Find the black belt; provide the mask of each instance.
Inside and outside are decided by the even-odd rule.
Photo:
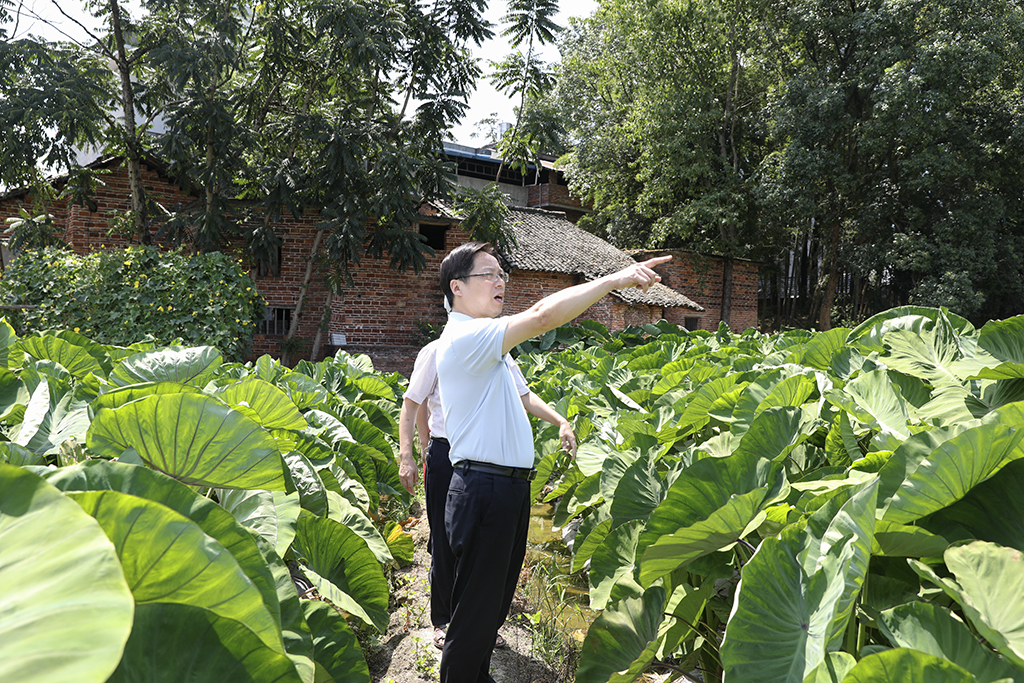
[[[463,472],[471,470],[502,476],[506,476],[531,481],[535,478],[537,473],[536,469],[510,467],[476,461],[462,460],[459,465]]]
[[[446,445],[450,445],[447,439],[443,437],[441,437],[431,436],[430,439]]]

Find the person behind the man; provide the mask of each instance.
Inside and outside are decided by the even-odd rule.
[[[412,447],[414,430],[419,432],[421,452],[425,454],[424,480],[428,526],[430,530],[428,549],[431,555],[430,582],[430,611],[435,647],[444,647],[445,627],[451,618],[451,595],[454,584],[455,559],[444,532],[444,513],[448,489],[453,470],[449,457],[449,443],[446,438],[438,388],[435,353],[439,341],[435,340],[423,347],[418,353],[404,398],[399,421],[400,453],[400,481],[409,493],[414,493],[418,475]],[[576,449],[576,439],[569,422],[529,389],[520,369],[510,355],[505,355],[505,361],[514,378],[517,392],[527,412],[558,426],[563,447],[574,457]],[[493,647],[504,647],[506,643],[499,633]]]
[[[441,683],[490,683],[489,665],[495,633],[506,618],[524,558],[530,511],[530,480],[535,476],[532,431],[504,358],[515,345],[571,321],[613,290],[636,286],[645,290],[661,279],[652,269],[672,257],[655,258],[545,297],[522,313],[500,318],[508,276],[502,269],[493,246],[473,241],[452,250],[441,263],[440,277],[442,289],[452,311],[437,348],[437,366],[444,419],[453,470],[445,512],[445,527],[456,565],[451,617],[440,664]]]

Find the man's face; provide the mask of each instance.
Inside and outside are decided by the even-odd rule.
[[[500,277],[494,277],[503,272],[496,258],[485,252],[478,252],[474,257],[474,266],[468,278],[453,280],[451,285],[454,296],[453,310],[477,318],[494,318],[502,313],[505,283]]]

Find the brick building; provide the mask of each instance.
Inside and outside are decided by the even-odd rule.
[[[441,326],[446,318],[436,274],[445,253],[468,240],[452,210],[439,206],[423,206],[419,223],[409,228],[420,232],[436,251],[420,274],[390,270],[388,260],[365,257],[353,270],[354,285],[332,298],[329,329],[314,353],[319,359],[341,348],[351,353],[367,353],[379,370],[408,373],[427,326]],[[507,169],[502,174],[502,187],[513,205],[510,223],[518,245],[503,255],[512,277],[505,298],[505,313],[519,312],[546,294],[613,271],[633,262],[630,256],[575,226],[572,220],[587,211],[568,192],[563,179],[548,163],[525,178]],[[634,290],[615,292],[593,306],[581,317],[598,320],[613,330],[664,318],[691,329],[716,329],[719,323],[717,293],[721,285],[721,263],[715,276],[716,259],[699,259],[684,252],[672,252],[675,260],[659,269],[666,281],[644,293]],[[253,342],[253,354],[280,355],[281,345],[294,314],[317,235],[318,212],[308,208],[299,219],[286,214],[276,226],[283,239],[278,272],[263,272],[255,267],[250,271],[267,303],[266,318]],[[50,210],[65,242],[77,253],[128,246],[130,238],[108,235],[110,213],[129,209],[127,173],[117,157],[95,161],[93,167],[105,171],[104,184],[96,189],[93,209],[58,202]],[[733,330],[756,325],[757,265],[745,261],[734,268]],[[320,277],[314,272],[295,336],[306,344],[299,357],[312,355],[318,328],[328,296]],[[456,164],[459,182],[468,185],[492,181],[499,162],[481,151],[446,145],[446,151]],[[169,207],[195,199],[171,181],[157,161],[143,165],[143,179],[154,199]],[[18,207],[31,204],[26,191],[14,191],[0,197],[0,219],[18,215]]]

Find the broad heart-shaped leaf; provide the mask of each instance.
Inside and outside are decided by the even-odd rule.
[[[633,578],[633,571],[635,564],[635,555],[641,524],[637,519],[616,527],[607,535],[602,543],[593,554],[589,575],[590,589],[590,607],[597,610],[603,609],[611,602],[625,597],[638,595],[643,592],[641,587]]]
[[[270,383],[255,377],[247,377],[222,389],[217,395],[230,406],[244,406],[250,409],[254,417],[265,429],[276,429],[301,430],[309,427],[305,419],[285,392]]]
[[[6,318],[0,318],[0,368],[7,368],[13,366],[8,362],[11,360],[10,356],[11,348],[18,342],[18,338],[14,329],[8,322]]]
[[[998,424],[986,424],[964,431],[938,446],[907,476],[893,495],[882,507],[882,519],[898,523],[912,522],[958,501],[975,485],[993,475],[1005,462],[1005,458],[1016,447],[1024,432]],[[882,470],[883,481],[887,478],[886,471],[888,464]]]
[[[840,651],[827,652],[825,659],[802,683],[836,683],[844,680],[845,676],[856,664],[856,659],[850,654]]]
[[[976,541],[963,545],[954,545],[947,550],[944,557],[947,566],[956,578],[959,588],[957,600],[976,629],[998,651],[1019,667],[1024,668],[1024,556],[1021,551],[982,541]]]
[[[1024,460],[1017,459],[1004,466],[996,475],[972,488],[963,499],[920,522],[922,526],[938,534],[965,528],[972,537],[1024,551],[1024,496],[1019,495],[1024,489]]]
[[[752,452],[738,452],[726,458],[711,458],[698,461],[684,470],[670,487],[663,502],[652,513],[641,537],[638,552],[642,552],[660,538],[704,521],[711,517],[715,511],[725,507],[733,497],[756,490],[766,490],[775,481],[778,468],[771,461]],[[641,573],[642,579],[648,575]]]
[[[650,457],[641,457],[627,468],[619,479],[612,497],[610,509],[613,521],[616,526],[622,523],[633,520],[646,520],[663,499],[665,495],[666,485],[659,475],[657,468]]]
[[[394,561],[387,542],[364,512],[359,509],[343,496],[332,491],[328,491],[326,495],[329,502],[327,513],[328,517],[344,525],[364,540],[380,564],[387,565]]]
[[[48,382],[40,382],[26,411],[25,418],[17,431],[17,435],[14,439],[15,443],[37,453],[44,454],[57,453],[63,443],[73,440],[80,443],[85,441],[90,422],[87,404],[75,400],[73,392],[69,391],[55,400],[46,398]]]
[[[843,683],[941,683],[975,683],[976,679],[967,671],[945,659],[911,649],[897,648],[870,655],[861,659],[843,680]]]
[[[98,360],[91,355],[83,348],[58,337],[49,334],[42,336],[30,336],[22,337],[20,341],[22,349],[34,358],[41,360],[51,360],[59,364],[75,377],[82,378],[91,372],[99,376],[106,376],[106,372]]]
[[[192,521],[160,503],[114,491],[86,491],[67,494],[98,521],[114,544],[137,605],[152,603],[177,603],[195,606],[244,624],[270,648],[280,652],[284,651],[279,623],[265,602],[262,593],[246,575],[233,555]]]
[[[766,409],[755,417],[748,430],[742,437],[736,452],[752,453],[779,462],[792,452],[796,447],[814,434],[817,428],[822,422],[817,416],[818,410],[813,404],[797,407],[782,406]]]
[[[880,629],[893,646],[911,649],[948,660],[973,674],[979,683],[987,683],[1006,678],[1018,681],[1024,679],[1024,674],[981,644],[967,626],[946,609],[930,603],[912,602],[882,612],[877,621]]]
[[[326,514],[328,505],[326,487],[313,465],[305,455],[299,451],[291,451],[284,454],[284,461],[293,484],[299,495],[302,507],[319,516]]]
[[[173,603],[150,603],[137,606],[134,628],[126,646],[123,659],[111,678],[109,683],[132,683],[138,681],[157,683],[223,683],[227,681],[251,683],[303,683],[292,661],[284,654],[269,647],[242,623],[193,605]]]
[[[703,385],[686,399],[686,403],[679,420],[679,426],[696,432],[709,422],[708,411],[713,403],[722,395],[743,387],[746,383],[742,381],[742,373],[735,373],[724,377],[719,377]]]
[[[591,624],[582,647],[579,666],[575,679],[577,683],[628,683],[639,677],[655,657],[662,637],[659,632],[666,600],[665,589],[656,585],[644,592],[643,596],[623,599],[608,608]]]
[[[941,557],[949,545],[949,541],[918,526],[910,526],[879,520],[875,527],[875,542],[872,554],[890,557]]]
[[[989,321],[981,329],[978,340],[978,346],[1001,363],[997,367],[981,369],[975,376],[982,378],[999,379],[1024,377],[1024,316],[1016,316],[1002,321]]]
[[[306,620],[312,633],[316,662],[325,668],[335,683],[370,683],[371,678],[366,661],[355,634],[343,617],[335,610],[324,602],[305,600],[303,604]]]
[[[279,605],[273,577],[253,536],[237,522],[235,518],[220,506],[201,496],[190,488],[161,473],[142,466],[97,460],[91,460],[80,464],[51,471],[45,475],[47,481],[67,494],[82,491],[116,491],[159,503],[194,522],[203,532],[228,550],[248,578],[259,590],[267,608],[275,620],[279,622]]]
[[[25,385],[15,374],[3,367],[0,367],[0,419],[13,423],[21,420],[12,418],[19,411],[23,412],[30,399],[30,394]]]
[[[883,340],[887,353],[880,360],[891,368],[924,380],[935,386],[946,384],[960,384],[962,380],[953,369],[956,362],[963,357],[956,335],[950,326],[938,322],[930,329],[924,328],[919,331],[895,330],[885,335]]]
[[[0,463],[0,615],[0,680],[52,682],[62,681],[104,682],[117,665],[132,627],[134,603],[113,545],[97,522],[69,499],[39,477],[17,466]]]
[[[673,533],[662,536],[644,550],[640,564],[640,581],[643,586],[649,586],[658,578],[702,556],[719,550],[739,540],[747,527],[760,511],[766,490],[756,489],[745,493],[730,497],[725,505],[715,510],[705,519]]]
[[[147,382],[117,388],[99,395],[89,404],[93,415],[103,409],[110,409],[119,407],[127,403],[149,396],[159,394],[194,393],[202,393],[201,389],[188,385],[175,382]]]
[[[877,479],[857,490],[843,490],[807,519],[806,525],[796,524],[786,527],[778,537],[765,539],[743,570],[720,652],[726,679],[735,683],[753,682],[762,683],[802,681],[816,669],[841,639],[853,612],[853,604],[865,579],[873,536]]]
[[[839,327],[816,335],[807,343],[791,354],[787,362],[797,363],[824,371],[831,367],[832,359],[838,351],[846,346],[849,329]]]
[[[853,329],[847,337],[847,344],[857,344],[879,352],[883,351],[882,339],[889,331],[900,329],[916,331],[938,324],[947,324],[954,334],[961,337],[975,335],[975,328],[969,321],[943,308],[935,308],[915,306],[904,306],[887,310],[876,314]]]
[[[256,488],[272,490],[285,490],[284,466],[274,438],[255,422],[210,396],[199,394],[168,394],[147,397],[112,410],[105,410],[98,413],[89,428],[87,444],[90,450],[99,455],[118,457],[128,448],[134,449],[148,465],[188,484],[221,488]]]
[[[116,386],[122,386],[139,383],[168,381],[191,385],[202,388],[212,379],[223,361],[221,354],[216,348],[208,346],[198,347],[169,347],[147,351],[125,358],[116,365],[109,376],[110,382]]]
[[[217,491],[220,504],[227,511],[242,525],[257,533],[272,546],[277,554],[283,556],[290,546],[295,534],[295,526],[301,510],[298,493],[289,493],[250,489],[234,490],[222,489]]]
[[[862,423],[896,435],[902,439],[907,439],[910,435],[908,428],[909,415],[907,405],[897,385],[892,382],[884,370],[877,370],[864,373],[848,383],[841,389],[829,390],[826,395],[829,401],[848,412]]]
[[[332,519],[319,518],[304,512],[300,517],[293,549],[307,563],[304,570],[321,594],[342,609],[384,632],[389,618],[387,611],[390,590],[381,566],[365,542],[353,531]]]

